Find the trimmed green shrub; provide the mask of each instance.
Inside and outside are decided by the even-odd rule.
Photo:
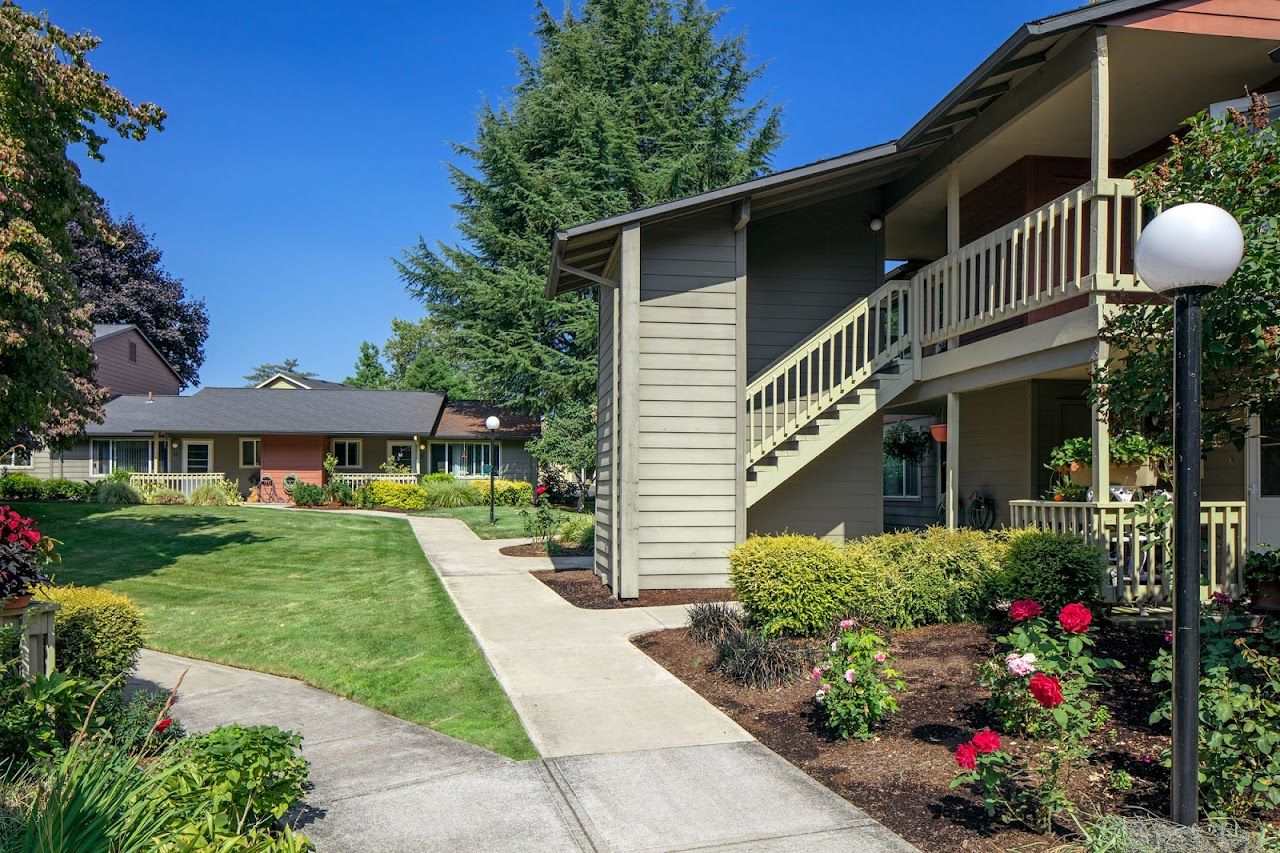
[[[86,481],[76,481],[65,478],[56,478],[42,482],[42,496],[45,500],[54,501],[86,502],[93,496],[94,486]]]
[[[426,475],[422,478],[422,483],[443,482],[453,482],[457,479],[451,472],[434,472]]]
[[[104,681],[125,674],[134,668],[143,639],[143,624],[141,612],[127,597],[105,589],[90,587],[63,586],[46,588],[41,597],[61,605],[55,615],[56,659],[60,670],[82,678]]]
[[[376,506],[410,510],[421,510],[427,508],[426,494],[422,488],[414,484],[383,481],[374,480],[367,485],[368,499],[372,506]]]
[[[766,635],[790,634],[803,636],[823,633],[830,623],[847,612],[854,578],[852,567],[842,548],[832,542],[802,535],[754,536],[730,551],[731,581],[751,621],[759,625]]]
[[[180,490],[169,488],[156,488],[143,493],[146,503],[156,505],[182,505],[186,504],[186,497]]]
[[[1054,613],[1070,602],[1094,603],[1099,597],[1106,562],[1101,549],[1072,534],[1027,528],[1010,533],[997,593],[1002,599],[1035,599],[1047,612]]]
[[[899,628],[911,628],[919,625],[978,620],[985,616],[993,599],[1007,545],[1002,535],[973,530],[952,530],[936,527],[920,532],[900,532],[867,537],[848,543],[845,550],[851,565],[852,582],[846,594],[844,615],[856,616],[876,624]]]
[[[324,489],[318,485],[307,483],[298,483],[293,490],[291,497],[294,504],[300,507],[320,506],[326,502]]]
[[[467,482],[451,479],[445,480],[426,481],[421,488],[427,509],[443,509],[478,505],[482,503],[479,493]]]
[[[805,654],[793,641],[780,637],[771,637],[750,628],[731,632],[724,637],[718,648],[714,668],[739,684],[763,690],[776,688],[795,680],[805,664]]]
[[[42,481],[28,474],[21,472],[8,472],[0,476],[0,499],[9,500],[36,500],[43,497],[43,485]]]
[[[556,534],[557,539],[566,546],[584,549],[594,548],[595,522],[593,517],[585,514],[575,514],[567,519],[560,527]]]
[[[527,506],[532,504],[534,489],[531,483],[498,478],[494,481],[495,503],[499,505],[510,506]],[[480,497],[477,503],[484,504],[489,503],[489,479],[471,480],[472,487]]]
[[[126,480],[114,479],[107,479],[99,482],[94,495],[94,499],[97,503],[108,504],[139,504],[143,502],[142,494]]]
[[[193,506],[204,506],[209,507],[226,506],[230,504],[226,490],[221,484],[213,483],[207,483],[195,489],[188,499],[188,503]]]
[[[337,503],[346,506],[351,506],[354,502],[354,494],[352,489],[348,483],[340,480],[331,480],[324,486],[324,494],[325,502],[330,503]]]

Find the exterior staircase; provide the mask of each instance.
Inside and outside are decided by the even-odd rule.
[[[894,400],[914,382],[916,351],[910,331],[912,306],[909,298],[910,282],[894,281],[850,305],[839,316],[764,369],[748,386],[746,397],[748,435],[746,499],[749,507],[760,500]]]

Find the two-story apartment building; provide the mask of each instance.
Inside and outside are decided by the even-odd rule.
[[[1157,298],[1134,276],[1131,252],[1149,215],[1126,174],[1160,156],[1186,117],[1246,95],[1280,89],[1280,3],[1261,0],[1106,0],[1022,26],[898,140],[700,195],[569,228],[553,237],[547,296],[592,286],[600,293],[596,573],[622,598],[647,588],[725,585],[728,550],[751,533],[800,532],[839,539],[882,531],[886,522],[963,524],[974,502],[988,508],[991,524],[1038,524],[1076,531],[1104,543],[1112,557],[1114,597],[1157,601],[1168,594],[1167,579],[1148,559],[1127,507],[1111,502],[1107,428],[1083,397],[1091,367],[1111,357],[1097,335],[1108,314],[1125,301]],[[1205,462],[1206,588],[1236,589],[1248,536],[1280,539],[1280,485],[1263,474],[1270,447],[1254,438],[1247,454],[1216,450]],[[887,513],[881,436],[886,417],[946,423],[946,439],[931,456],[936,498],[898,483]],[[1041,502],[1048,448],[1073,435],[1093,436],[1092,502]]]

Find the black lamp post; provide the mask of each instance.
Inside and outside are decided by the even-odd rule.
[[[1198,717],[1200,666],[1200,579],[1201,405],[1202,297],[1231,277],[1243,257],[1243,237],[1238,224],[1228,212],[1207,203],[1189,203],[1170,208],[1155,218],[1141,234],[1135,252],[1135,272],[1150,289],[1174,298],[1174,519],[1173,523],[1174,595],[1171,817],[1176,823],[1195,825],[1198,815]]]
[[[488,463],[490,478],[490,524],[496,524],[495,501],[495,484],[496,468],[495,464],[496,432],[500,427],[500,419],[496,416],[492,415],[487,418],[485,423],[490,433],[490,439],[488,459]]]

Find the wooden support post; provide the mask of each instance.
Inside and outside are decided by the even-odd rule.
[[[638,556],[639,428],[638,401],[640,396],[639,379],[641,260],[641,229],[637,223],[623,228],[621,236],[622,243],[619,309],[620,349],[613,354],[620,370],[618,405],[619,430],[615,438],[615,458],[620,467],[619,528],[615,529],[616,561],[618,577],[616,594],[621,598],[634,598],[639,596],[639,563]]]
[[[1095,194],[1091,206],[1089,255],[1094,281],[1092,302],[1102,301],[1104,297],[1096,292],[1105,274],[1119,271],[1107,269],[1107,256],[1109,221],[1109,203],[1103,196],[1103,186],[1109,175],[1110,147],[1110,81],[1106,28],[1098,27],[1092,32],[1093,52],[1091,64],[1092,95],[1091,100],[1091,178]]]
[[[1091,467],[1093,501],[1110,501],[1109,487],[1110,483],[1109,465],[1110,455],[1109,445],[1110,441],[1109,428],[1106,418],[1095,404],[1092,413],[1092,452]],[[1102,341],[1098,341],[1093,360],[1094,369],[1104,366],[1109,356],[1109,345]]]
[[[946,447],[947,453],[945,474],[946,482],[946,528],[955,529],[960,525],[960,502],[958,477],[960,422],[960,406],[958,393],[952,392],[947,394],[947,438]]]

